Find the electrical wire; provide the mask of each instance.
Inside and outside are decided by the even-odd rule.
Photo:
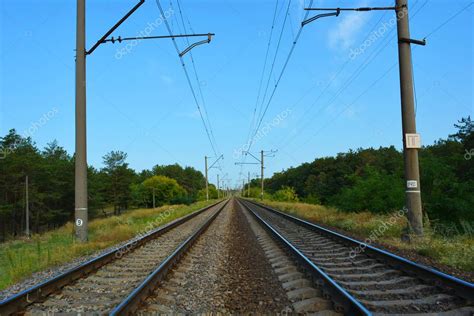
[[[257,108],[259,108],[257,119],[260,116],[262,105],[266,96],[273,71],[276,57],[277,57],[281,41],[282,36],[286,23],[287,15],[291,4],[291,0],[289,0],[281,32],[279,38],[277,46],[275,52],[272,64],[268,77],[264,95],[262,100],[260,106],[258,105],[260,100],[261,91],[270,49],[271,47],[271,42],[275,25],[276,18],[279,14],[278,9],[278,0],[276,2],[273,16],[269,39],[265,56],[264,67],[262,71],[258,92],[257,98],[254,109],[251,122],[246,144],[249,144],[247,151],[249,151],[253,140],[254,136],[252,136],[253,129],[255,128],[256,116]],[[247,155],[243,155],[241,163],[246,161]],[[243,163],[240,166],[240,174],[243,170]],[[280,9],[282,10],[284,6]],[[239,181],[241,180],[239,177]]]
[[[290,60],[296,46],[301,35],[303,28],[303,26],[301,25],[297,34],[293,41],[291,48],[288,54],[279,76],[278,77],[277,82],[276,82],[263,112],[260,118],[254,133],[250,141],[249,146],[249,151],[253,143],[253,140],[258,132],[259,129],[267,112],[273,98],[281,80]],[[304,19],[307,19],[308,14],[309,16],[309,11],[307,11],[305,15]],[[312,6],[313,0],[310,1],[310,6]],[[286,21],[287,14],[285,15],[285,19]]]
[[[260,98],[265,71],[267,66],[268,58],[275,25],[279,0],[277,0],[275,6],[272,22],[272,24],[270,30],[269,38],[265,55],[263,68],[262,71],[259,83],[257,97],[254,108],[250,128],[247,139],[250,140],[250,137],[254,127],[257,109]]]
[[[344,113],[348,109],[359,101],[362,96],[363,96],[370,91],[371,91],[374,86],[383,79],[394,69],[398,62],[398,61],[394,63],[382,74],[382,75],[375,80],[361,93],[351,102],[346,105],[348,106],[345,107],[340,111],[338,113],[333,119],[329,121],[318,129],[317,132],[310,136],[303,144],[304,145],[308,143],[310,141],[316,136],[326,127]]]
[[[305,109],[296,124],[298,127],[302,121],[306,118],[309,113],[329,88],[332,84],[343,71],[352,59],[348,58],[341,67],[340,67],[336,73],[325,86],[322,91],[318,94],[317,98],[307,107]],[[384,14],[380,18],[374,25],[362,43],[366,41],[375,29],[380,23],[387,13],[388,12],[384,12]],[[314,88],[314,84],[313,86],[291,107],[294,107],[302,101],[306,96]],[[286,140],[292,135],[285,135],[280,143],[286,143]]]
[[[210,133],[218,152],[220,152],[213,132],[212,126],[209,115],[207,110],[207,106],[205,100],[201,85],[202,83],[197,72],[196,65],[192,51],[190,51],[189,54],[195,76],[197,86],[201,101],[202,107],[204,109],[205,117],[210,130]],[[185,33],[187,33],[187,30],[181,6],[180,0],[176,0],[183,28]],[[194,33],[192,26],[188,18],[186,17],[189,27],[192,33]],[[190,45],[189,38],[185,38],[186,42],[188,46]],[[220,162],[218,167],[221,168]]]
[[[273,72],[278,54],[280,48],[281,42],[286,24],[290,7],[291,5],[291,0],[288,0],[288,5],[285,14],[283,22],[278,41],[273,59],[271,67],[265,89],[261,104],[260,103],[258,118],[261,117],[262,109],[267,95],[270,82]]]
[[[213,143],[211,135],[209,129],[203,116],[203,114],[197,98],[196,93],[190,79],[190,77],[186,67],[182,56],[179,56],[180,52],[174,37],[172,38],[172,42],[180,59],[182,67],[186,77],[189,87],[191,91],[202,122],[204,126],[206,133],[212,149],[214,153],[214,155],[218,156],[215,144]],[[162,16],[166,16],[160,2],[160,0],[155,0]],[[167,29],[170,36],[172,35],[171,29],[167,19],[164,19],[165,25]]]
[[[447,24],[467,9],[474,4],[474,2],[470,2],[469,4],[464,7],[460,10],[455,13],[454,15],[450,16],[447,20],[442,23],[437,27],[429,33],[424,37],[425,39],[429,37],[438,31]]]
[[[284,148],[299,134],[310,125],[319,114],[333,104],[342,93],[347,89],[376,58],[388,45],[394,39],[396,35],[389,37],[390,34],[393,33],[394,29],[391,29],[387,36],[376,48],[359,66],[350,76],[348,80],[346,80],[339,90],[335,93],[328,103],[312,116],[310,118],[304,126],[300,129],[298,133],[292,135],[292,137],[279,148]],[[412,16],[413,19],[424,7],[428,2],[428,0],[426,0],[417,10]],[[414,6],[419,2],[417,1]]]

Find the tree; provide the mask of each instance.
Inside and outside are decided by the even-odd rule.
[[[41,221],[48,223],[63,223],[72,218],[74,206],[74,166],[73,161],[64,148],[58,145],[55,139],[53,142],[48,143],[46,147],[41,153],[43,160],[41,168],[42,178],[35,180],[41,188],[41,194],[43,197],[41,206],[37,211],[37,221],[41,215]],[[48,212],[43,211],[48,209]]]
[[[108,193],[107,199],[114,207],[114,213],[119,214],[123,209],[127,209],[131,200],[131,190],[130,186],[134,180],[135,172],[128,167],[128,163],[126,163],[127,154],[121,151],[111,151],[102,158],[105,166],[102,170],[107,176],[107,178],[105,186]]]
[[[209,184],[208,188],[209,192],[209,199],[216,199],[218,198],[218,194],[216,186],[213,184]],[[200,190],[199,191],[197,195],[198,200],[206,200],[207,196],[206,195],[206,189],[204,188]]]
[[[397,176],[368,165],[364,169],[362,176],[351,175],[355,184],[346,187],[338,194],[333,197],[332,203],[343,210],[350,211],[362,211],[366,210],[378,213],[385,213],[396,210],[400,210],[404,204],[404,188],[402,179]]]
[[[197,199],[199,190],[205,187],[205,178],[201,172],[191,167],[184,168],[177,164],[173,165],[157,165],[153,168],[152,173],[154,175],[160,175],[168,177],[174,179],[185,189],[188,194],[188,198],[191,202]]]
[[[142,184],[142,188],[136,188],[141,191],[141,196],[145,198],[146,204],[152,206],[152,202],[153,192],[155,196],[155,202],[158,207],[165,204],[173,204],[180,203],[184,200],[186,195],[186,191],[180,186],[176,180],[163,176],[152,176],[144,181]]]

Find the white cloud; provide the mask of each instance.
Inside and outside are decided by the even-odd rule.
[[[358,33],[361,31],[369,19],[369,14],[362,12],[342,12],[338,18],[340,19],[337,27],[329,32],[329,46],[334,49],[342,49],[346,50],[350,47],[356,42]],[[360,7],[367,5],[364,3],[360,3],[354,6]]]

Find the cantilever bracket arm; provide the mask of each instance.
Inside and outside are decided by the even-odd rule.
[[[208,38],[205,40],[199,41],[192,44],[180,53],[179,52],[179,57],[181,57],[185,55],[187,53],[192,49],[197,46],[204,44],[206,44],[210,43],[214,34],[209,33],[207,34]]]
[[[210,164],[212,165],[208,167],[208,170],[214,167],[214,166],[220,159],[224,159],[224,157],[222,153],[214,162],[215,163]]]
[[[316,20],[317,19],[324,17],[333,16],[339,16],[342,10],[343,11],[363,11],[367,12],[370,11],[391,10],[395,10],[400,9],[406,7],[406,5],[401,5],[403,6],[387,7],[370,7],[348,8],[306,8],[303,10],[312,11],[336,11],[332,13],[320,14],[315,16],[302,22],[302,26],[303,26]]]
[[[304,10],[309,11],[337,11],[335,10],[344,11],[371,11],[392,10],[396,10],[398,9],[407,7],[407,5],[400,5],[402,6],[384,7],[369,7],[349,8],[304,8]]]
[[[246,155],[249,154],[251,156],[260,163],[261,163],[261,160],[254,155],[251,153],[251,152],[247,151],[242,152]]]
[[[144,0],[139,0],[139,2],[126,14],[99,39],[94,45],[91,49],[85,52],[86,55],[90,55],[99,45],[105,43],[106,38],[111,34],[129,17],[146,1]]]
[[[399,42],[402,43],[406,43],[419,45],[424,46],[426,45],[426,39],[420,40],[405,38],[400,38]]]
[[[302,27],[306,26],[305,25],[310,23],[320,18],[334,16],[338,17],[340,13],[340,9],[338,8],[337,7],[336,12],[330,13],[326,13],[317,15],[313,17],[303,21],[301,24]]]

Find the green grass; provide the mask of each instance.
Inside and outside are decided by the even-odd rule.
[[[201,201],[188,206],[184,205],[165,206],[155,209],[140,209],[128,212],[122,215],[92,220],[89,224],[89,241],[83,244],[75,242],[73,236],[73,224],[69,223],[59,229],[33,236],[30,240],[25,239],[10,241],[0,245],[0,290],[5,288],[29,276],[33,273],[56,265],[63,264],[82,256],[92,254],[97,251],[129,239],[141,233],[145,233],[151,228],[157,227],[211,204],[216,201]]]
[[[368,238],[372,241],[384,243],[401,249],[413,251],[423,256],[431,258],[440,263],[468,272],[474,272],[474,240],[470,235],[448,236],[444,236],[432,233],[428,228],[424,237],[412,243],[402,242],[400,238],[404,228],[407,224],[405,216],[397,216],[397,212],[386,214],[375,214],[367,211],[363,212],[343,212],[334,208],[311,204],[268,201],[266,199],[265,204],[300,218],[319,224],[330,226],[350,232],[363,238]],[[383,226],[385,226],[383,233],[379,234],[375,233]]]

